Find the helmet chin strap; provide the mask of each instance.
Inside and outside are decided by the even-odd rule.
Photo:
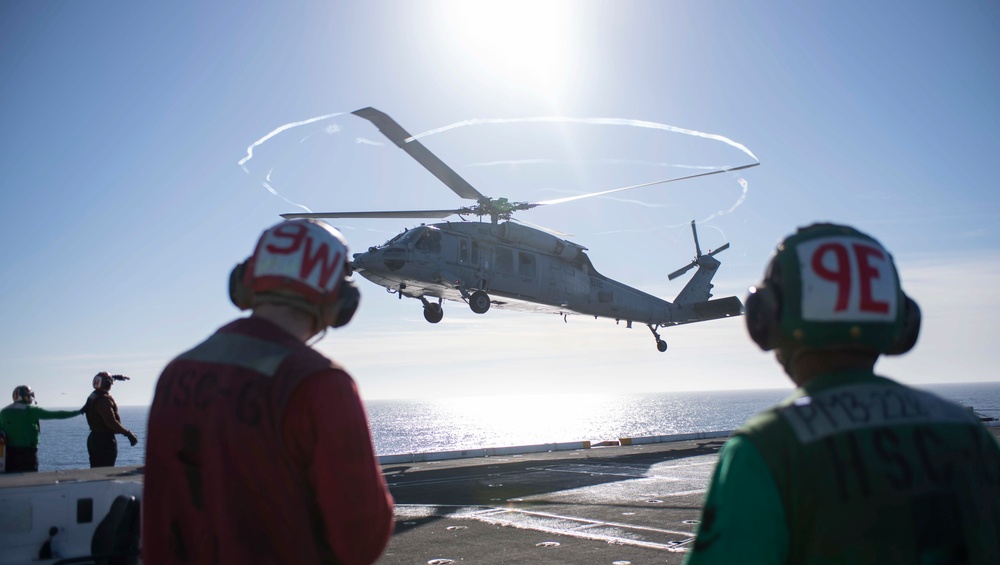
[[[311,346],[324,338],[329,326],[327,321],[322,319],[322,315],[323,309],[319,306],[297,296],[280,293],[261,293],[256,296],[255,305],[267,303],[287,306],[308,314],[311,320],[311,324],[310,329],[311,337],[306,340],[307,344]]]
[[[315,333],[311,339],[307,341],[307,345],[311,347],[315,345],[324,338],[327,332],[328,328],[326,325],[320,331]]]
[[[795,359],[800,349],[798,348],[789,349],[785,348],[776,348],[774,351],[776,359],[783,368],[785,372],[794,382],[795,380],[792,368]]]

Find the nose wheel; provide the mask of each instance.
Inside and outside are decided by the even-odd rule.
[[[666,351],[668,346],[666,342],[662,339],[656,330],[657,326],[652,324],[648,324],[647,326],[653,334],[656,340],[656,346],[658,351],[662,353]]]

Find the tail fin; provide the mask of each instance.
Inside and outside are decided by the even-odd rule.
[[[691,263],[675,271],[668,276],[670,281],[684,274],[692,268],[698,267],[696,273],[680,292],[675,299],[674,303],[680,305],[707,301],[712,297],[711,290],[713,286],[711,281],[722,263],[713,256],[729,247],[729,242],[717,249],[706,254],[702,254],[698,240],[695,223],[693,219],[691,224],[696,250],[696,256]]]

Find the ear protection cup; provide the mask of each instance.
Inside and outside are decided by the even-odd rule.
[[[904,294],[904,298],[903,327],[899,337],[885,353],[889,355],[901,355],[906,353],[914,347],[918,339],[922,316],[918,304],[912,299]]]
[[[339,291],[339,298],[333,303],[322,308],[323,323],[333,328],[338,328],[344,326],[351,320],[359,305],[360,301],[360,292],[353,281],[345,279],[341,284]]]
[[[344,326],[351,320],[359,305],[361,292],[349,278],[352,272],[346,239],[336,229],[314,220],[299,219],[282,222],[268,229],[262,234],[252,255],[232,269],[229,280],[229,294],[231,302],[241,310],[249,310],[262,303],[279,304],[305,311],[315,318],[320,328]]]
[[[245,279],[246,271],[248,267],[249,259],[235,266],[231,272],[229,280],[229,295],[232,302],[236,306],[241,310],[249,310],[253,305],[254,292],[246,283]]]
[[[765,352],[777,348],[779,335],[780,305],[780,298],[773,288],[765,282],[752,290],[745,300],[745,319],[748,332],[753,341]]]
[[[322,317],[321,324],[336,328],[346,325],[352,318],[360,304],[360,291],[353,281],[345,279],[338,290],[340,297],[335,301],[319,310]],[[232,268],[229,281],[229,295],[232,303],[241,310],[253,309],[255,293],[246,283],[246,272],[249,267],[250,258]]]

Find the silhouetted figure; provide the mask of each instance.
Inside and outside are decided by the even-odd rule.
[[[81,415],[81,410],[46,410],[35,405],[35,392],[28,386],[22,385],[15,388],[12,395],[13,403],[0,410],[0,431],[6,435],[6,454],[5,473],[37,472],[39,467],[37,452],[40,433],[40,420],[65,419]]]
[[[879,356],[905,354],[915,345],[921,322],[920,307],[902,291],[892,256],[878,241],[850,227],[818,223],[800,230],[780,243],[762,281],[746,298],[745,319],[751,339],[765,351],[772,351],[797,388],[789,399],[749,420],[723,447],[707,494],[695,545],[685,561],[687,565],[746,563],[903,564],[995,564],[1000,556],[1000,449],[995,439],[969,410],[924,391],[908,387],[872,372]]]
[[[229,295],[237,307],[254,311],[250,317],[234,320],[194,348],[172,360],[160,376],[149,415],[142,518],[142,561],[144,565],[167,563],[336,563],[364,565],[375,562],[389,541],[393,524],[393,503],[374,452],[366,416],[355,383],[345,370],[306,344],[317,334],[349,323],[361,297],[350,276],[347,245],[340,233],[319,221],[297,220],[278,224],[263,233],[252,256],[232,270]]]
[[[136,436],[122,425],[117,404],[110,394],[111,386],[115,380],[129,380],[121,375],[111,375],[106,372],[100,372],[93,378],[92,383],[94,390],[88,398],[83,410],[86,414],[88,423],[91,431],[88,437],[87,445],[91,468],[102,467],[111,467],[115,465],[118,453],[116,434],[120,434],[126,436],[132,446],[136,445],[138,440]]]

